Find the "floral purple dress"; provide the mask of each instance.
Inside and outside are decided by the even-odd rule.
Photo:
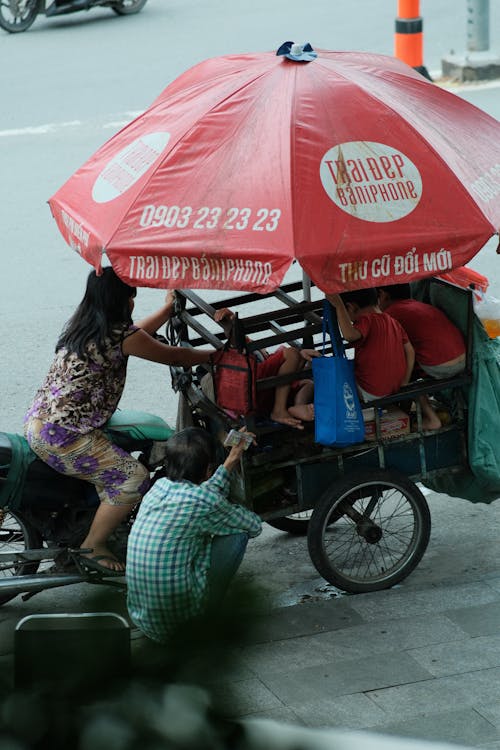
[[[58,351],[42,386],[38,391],[25,418],[25,435],[33,451],[43,460],[57,471],[84,479],[95,485],[101,501],[115,505],[135,505],[149,487],[149,475],[145,467],[125,451],[111,443],[101,429],[116,409],[125,385],[127,359],[122,350],[123,340],[137,331],[137,327],[124,325],[114,331],[103,353],[98,352],[94,344],[89,345],[85,360],[62,349]]]

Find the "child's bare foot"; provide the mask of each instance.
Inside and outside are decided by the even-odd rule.
[[[307,404],[298,404],[291,406],[288,410],[291,415],[303,421],[314,421],[314,406],[312,402]]]
[[[277,423],[292,427],[296,429],[304,430],[301,420],[294,417],[286,411],[284,413],[272,411],[270,415],[270,418]]]
[[[442,425],[441,421],[435,412],[433,415],[429,415],[422,419],[422,426],[423,430],[435,430],[440,429]]]

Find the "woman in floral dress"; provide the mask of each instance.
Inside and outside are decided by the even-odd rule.
[[[143,465],[125,451],[111,443],[102,428],[116,409],[125,385],[127,358],[131,355],[168,365],[191,366],[208,362],[213,351],[167,346],[152,336],[170,317],[174,300],[173,293],[169,292],[164,306],[155,313],[134,325],[131,318],[137,289],[126,284],[108,267],[98,276],[94,270],[89,275],[84,298],[64,329],[57,343],[55,359],[25,418],[25,435],[33,451],[44,461],[59,472],[94,483],[101,503],[81,548],[93,550],[82,557],[86,566],[110,574],[123,575],[125,565],[114,556],[107,546],[107,538],[140,500],[149,487],[149,473]]]

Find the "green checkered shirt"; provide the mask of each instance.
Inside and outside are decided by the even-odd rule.
[[[158,480],[143,498],[137,517],[132,527],[128,543],[126,572],[128,592],[127,603],[130,616],[139,629],[154,640],[162,642],[175,627],[201,612],[207,600],[208,590],[207,576],[210,563],[212,536],[246,532],[253,538],[261,532],[261,519],[250,510],[229,502],[229,474],[223,466],[219,466],[215,473],[199,486],[188,482],[174,482],[165,478]]]

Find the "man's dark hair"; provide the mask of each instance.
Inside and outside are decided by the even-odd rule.
[[[214,438],[207,432],[201,428],[189,427],[175,434],[168,440],[166,448],[166,455],[164,463],[166,477],[173,481],[188,481],[198,485],[206,480],[209,468],[215,466],[217,444]]]
[[[383,291],[387,293],[392,300],[403,300],[411,298],[411,288],[409,283],[403,283],[401,284],[390,285],[378,287],[379,291]]]
[[[373,306],[377,304],[377,290],[374,288],[366,288],[357,290],[342,292],[340,296],[345,304],[350,303],[356,304],[361,308],[369,306]]]

